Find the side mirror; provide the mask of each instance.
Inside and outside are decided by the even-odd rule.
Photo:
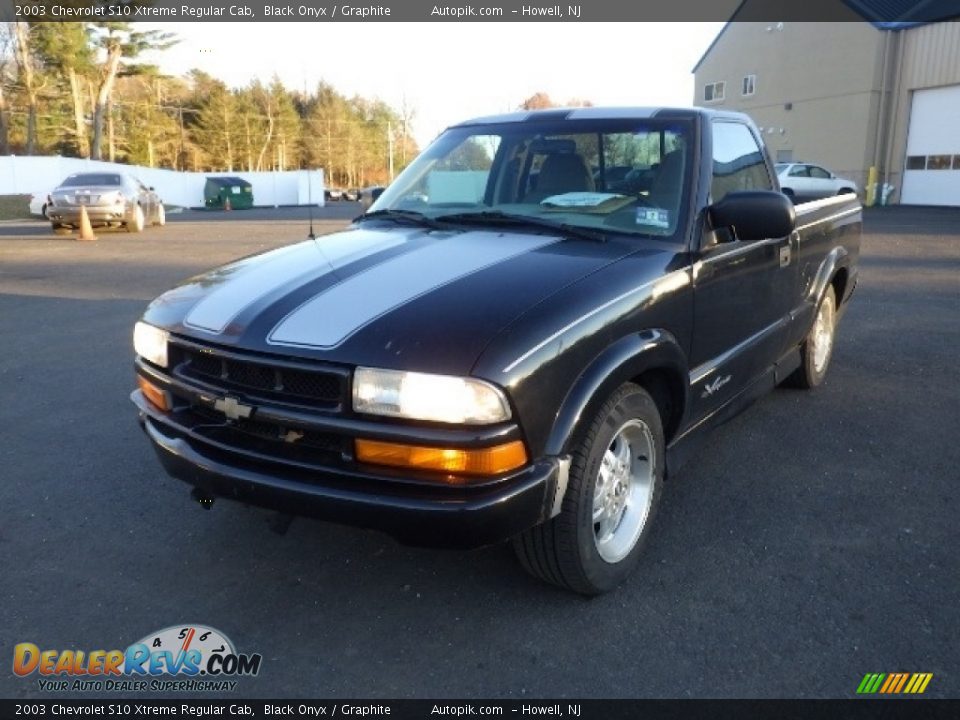
[[[155,191],[155,187],[151,186],[147,188],[149,189],[147,190],[151,191]]]
[[[781,193],[772,191],[743,191],[730,193],[707,210],[713,228],[730,228],[738,240],[751,241],[788,236],[794,230],[796,218],[794,206],[790,199]]]

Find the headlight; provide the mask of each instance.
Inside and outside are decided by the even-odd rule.
[[[509,405],[503,393],[491,384],[478,379],[359,367],[355,372],[353,387],[353,409],[358,412],[402,418],[461,424],[490,424],[507,420],[511,417]]]
[[[167,367],[168,362],[167,351],[167,345],[169,334],[165,331],[143,322],[137,322],[134,329],[134,348],[137,355],[152,363],[161,367]]]

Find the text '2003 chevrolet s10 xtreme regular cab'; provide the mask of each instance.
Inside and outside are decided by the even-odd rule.
[[[652,520],[667,470],[676,468],[696,436],[783,381],[809,388],[821,384],[831,358],[835,327],[855,286],[862,219],[857,197],[847,194],[794,207],[781,192],[757,130],[744,115],[688,109],[583,109],[514,114],[475,120],[448,129],[346,230],[251,257],[191,279],[150,304],[134,333],[139,389],[132,394],[146,432],[168,473],[194,486],[194,496],[207,504],[217,496],[297,514],[385,530],[406,543],[467,548],[512,539],[521,563],[536,577],[590,595],[615,587],[634,567]]]

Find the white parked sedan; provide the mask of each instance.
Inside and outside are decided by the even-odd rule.
[[[799,163],[777,163],[775,166],[781,188],[784,193],[798,201],[806,201],[846,193],[856,194],[858,189],[856,183],[850,180],[840,177],[818,165],[797,162]]]

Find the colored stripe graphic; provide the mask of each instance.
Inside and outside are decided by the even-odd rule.
[[[914,674],[904,691],[906,693],[915,694],[919,694],[924,692],[932,677],[932,673],[918,673]]]
[[[401,244],[405,240],[377,233],[345,232],[311,242],[304,242],[282,248],[232,266],[227,279],[221,286],[214,289],[191,309],[184,321],[187,326],[221,334],[234,318],[259,299],[305,275],[334,271],[352,262]]]
[[[856,694],[923,694],[933,677],[932,673],[866,673],[856,689]]]
[[[270,344],[303,347],[332,347],[385,314],[443,286],[519,256],[558,242],[555,236],[513,235],[477,231],[456,236],[392,257],[329,288],[294,310],[275,327],[267,339]]]
[[[908,681],[909,674],[905,673],[902,673],[899,681],[896,686],[890,691],[896,693],[900,693],[904,685]]]

